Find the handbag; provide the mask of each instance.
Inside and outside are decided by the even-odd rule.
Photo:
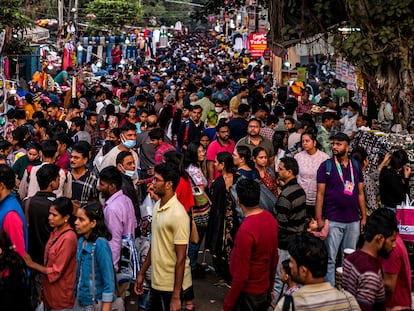
[[[193,209],[192,214],[194,221],[197,226],[206,227],[208,223],[209,219],[210,212],[211,206],[211,202],[207,194],[200,187],[196,186],[191,176],[189,175],[192,185],[192,190],[194,198],[195,204],[192,209]]]
[[[190,242],[193,244],[198,244],[200,239],[199,236],[197,227],[196,223],[193,216],[192,218],[191,216],[190,238]]]
[[[410,242],[414,242],[414,208],[413,203],[414,201],[410,201],[409,195],[406,195],[406,200],[401,203],[401,204],[396,206],[396,216],[399,230],[399,234],[404,241]]]
[[[91,255],[92,259],[92,292],[93,310],[96,311],[101,311],[102,309],[102,301],[100,300],[95,301],[95,273],[94,268],[95,264],[94,258],[94,254],[96,243],[93,243]],[[110,311],[125,311],[125,307],[123,299],[117,295],[116,294],[117,298],[114,302],[113,301],[111,307]],[[119,293],[119,288],[117,280],[115,274],[115,270],[114,272],[115,290],[115,294]]]

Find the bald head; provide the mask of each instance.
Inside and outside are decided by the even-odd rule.
[[[148,128],[155,128],[157,125],[158,120],[156,115],[149,115],[147,121],[148,124]]]

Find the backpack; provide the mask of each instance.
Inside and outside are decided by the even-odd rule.
[[[121,248],[121,255],[119,263],[119,270],[117,275],[117,279],[118,283],[131,282],[135,281],[140,271],[139,260],[134,238],[131,233],[130,234],[122,235]]]

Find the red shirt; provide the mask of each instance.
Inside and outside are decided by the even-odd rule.
[[[173,146],[165,142],[162,142],[156,149],[154,161],[155,163],[155,165],[157,165],[161,164],[164,158],[164,154],[169,151],[174,151],[175,149]]]
[[[278,259],[278,224],[272,214],[264,209],[261,213],[249,216],[245,218],[236,235],[233,249],[230,258],[230,271],[232,278],[231,288],[225,298],[223,306],[223,311],[231,311],[236,304],[238,298],[242,292],[250,294],[263,294],[269,292],[273,285]]]
[[[407,251],[403,241],[399,235],[397,235],[396,243],[396,247],[391,253],[390,258],[382,260],[383,268],[383,272],[385,273],[397,275],[397,281],[395,289],[393,293],[389,295],[386,295],[386,308],[392,308],[398,306],[403,307],[407,309],[411,309],[412,303],[411,293],[412,289],[410,263]]]
[[[192,194],[192,189],[191,185],[190,180],[186,180],[182,177],[180,177],[180,180],[178,185],[176,189],[176,193],[177,197],[180,202],[184,207],[187,212],[189,211],[191,207],[195,205],[194,198]]]
[[[70,163],[70,157],[68,152],[66,151],[64,152],[56,158],[55,163],[56,165],[65,170],[69,167]]]

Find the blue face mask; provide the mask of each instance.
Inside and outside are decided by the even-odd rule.
[[[350,111],[348,111],[348,116],[350,117],[354,116],[354,112]]]
[[[132,177],[133,176],[135,172],[131,170],[125,170],[125,175],[129,177]]]
[[[343,116],[349,115],[348,114],[348,110],[341,110],[342,117]]]
[[[123,144],[126,148],[130,149],[134,148],[136,144],[136,140],[125,140],[124,139]]]

